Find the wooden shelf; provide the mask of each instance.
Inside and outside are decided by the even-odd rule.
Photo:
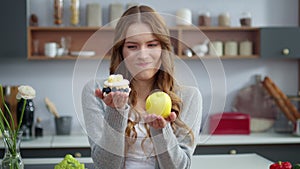
[[[46,55],[41,55],[37,56],[32,56],[29,58],[27,59],[32,60],[69,60],[84,59],[94,59],[98,60],[102,58],[102,59],[107,60],[110,58],[107,56],[104,57],[98,56],[85,57],[81,56],[77,57],[79,56],[67,56],[53,57],[53,58],[45,56]]]
[[[242,56],[243,55],[233,56],[223,56],[219,57],[215,56],[210,56],[206,55],[202,57],[195,56],[189,57],[185,56],[181,56],[180,58],[186,60],[190,60],[205,59],[223,59],[221,60],[226,59],[258,59],[259,57],[258,55]]]
[[[79,57],[73,56],[64,56],[52,58],[44,56],[44,44],[47,42],[55,42],[59,44],[61,37],[71,37],[71,46],[70,51],[95,51],[97,56],[89,57],[80,57],[80,59],[99,59],[103,56],[108,55],[113,43],[114,29],[109,27],[28,27],[28,54],[27,58],[30,60],[74,60]],[[223,56],[219,59],[252,59],[259,58],[260,54],[260,28],[254,27],[202,27],[182,26],[178,27],[169,27],[173,47],[175,52],[180,58],[189,60],[190,59],[196,59],[199,57],[195,56],[190,58],[181,54],[188,46],[192,46],[201,43],[206,39],[212,41],[216,41],[216,40],[224,42],[231,40],[238,42],[248,40],[253,42],[253,55],[249,56]],[[33,56],[33,40],[39,40],[38,56]],[[204,56],[203,59],[210,59],[217,58],[219,57],[208,56]],[[104,58],[108,60],[108,57]]]

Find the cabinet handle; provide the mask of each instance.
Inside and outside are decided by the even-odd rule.
[[[233,149],[229,151],[229,154],[233,154],[231,155],[237,154],[237,150]]]
[[[289,55],[289,49],[286,48],[282,50],[282,53],[285,55]]]
[[[78,152],[77,152],[73,155],[78,158],[82,157],[82,154]]]

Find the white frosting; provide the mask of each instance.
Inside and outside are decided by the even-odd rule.
[[[127,85],[129,85],[129,81],[126,79],[121,80],[123,81],[114,82],[110,83],[106,80],[104,83],[105,86],[112,87],[129,86]]]
[[[127,88],[129,84],[129,81],[127,79],[123,79],[123,76],[121,74],[118,74],[114,75],[110,75],[108,79],[109,80],[107,80],[104,82],[104,86],[109,87],[123,87]]]

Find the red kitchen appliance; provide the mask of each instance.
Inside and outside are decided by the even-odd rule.
[[[210,134],[250,134],[250,116],[251,115],[237,112],[222,112],[224,113],[219,113],[211,115],[209,119],[210,125],[209,123],[209,128]]]

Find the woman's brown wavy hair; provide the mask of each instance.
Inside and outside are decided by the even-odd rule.
[[[161,16],[157,13],[151,8],[147,6],[133,6],[126,11],[121,17],[116,25],[115,32],[114,45],[112,49],[111,61],[110,70],[110,74],[114,74],[118,73],[123,75],[125,79],[130,79],[131,83],[130,82],[131,91],[129,97],[129,103],[132,109],[133,110],[137,103],[136,97],[137,93],[134,81],[132,76],[126,67],[123,61],[124,59],[122,53],[123,48],[125,41],[128,28],[131,24],[138,23],[148,24],[153,32],[153,35],[157,38],[161,45],[162,49],[161,59],[162,63],[160,68],[156,74],[154,82],[152,89],[158,89],[165,92],[170,95],[172,103],[172,111],[176,112],[177,116],[176,122],[171,122],[171,126],[175,132],[177,127],[184,127],[190,136],[192,141],[194,140],[194,136],[192,132],[187,125],[182,122],[179,117],[181,110],[181,106],[182,102],[180,98],[175,94],[176,86],[174,76],[174,62],[172,54],[172,48],[169,30],[166,25]],[[126,130],[126,136],[131,139],[126,139],[128,144],[130,145],[134,143],[137,136],[134,125],[138,123],[138,121],[134,121],[128,120],[128,124]],[[140,119],[139,113],[137,111],[129,111],[135,113],[134,116]],[[151,137],[148,125],[144,124],[147,130],[148,137]]]

